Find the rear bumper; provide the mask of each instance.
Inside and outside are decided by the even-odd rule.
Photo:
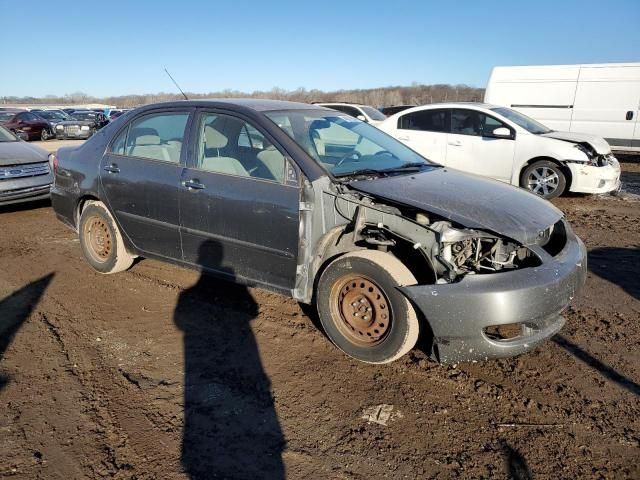
[[[565,322],[561,313],[582,287],[586,279],[587,259],[584,244],[569,230],[565,247],[557,256],[551,257],[541,266],[500,273],[480,275],[468,275],[457,284],[411,286],[399,288],[424,315],[432,330],[434,338],[434,353],[437,359],[444,363],[485,360],[518,355],[530,350],[559,331]],[[487,335],[484,328],[515,323],[522,323],[520,335],[504,340],[498,340]]]
[[[570,191],[573,192],[594,194],[607,193],[619,189],[620,185],[620,177],[621,171],[617,160],[614,164],[603,166],[594,166],[585,164],[571,163],[566,164],[571,172],[572,177]]]

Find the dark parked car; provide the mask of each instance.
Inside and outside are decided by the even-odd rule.
[[[71,117],[61,110],[31,110],[31,112],[42,118],[48,122],[52,136],[56,135],[55,134],[56,126],[59,123],[70,119]]]
[[[40,117],[35,113],[24,111],[19,111],[10,116],[4,112],[0,112],[0,123],[9,130],[15,133],[23,133],[28,140],[47,140],[53,136],[50,125],[48,121]]]
[[[394,106],[384,107],[380,109],[381,112],[388,117],[400,112],[416,106],[417,105],[398,105]]]
[[[55,128],[56,138],[61,139],[86,139],[92,136],[98,130],[108,123],[104,114],[88,110],[75,110],[71,115],[70,119],[58,123]]]
[[[48,198],[53,178],[51,170],[49,154],[43,149],[20,140],[8,130],[0,126],[0,205],[2,205]]]
[[[128,269],[137,255],[176,262],[227,279],[276,291],[305,303],[314,303],[327,336],[348,355],[366,362],[383,363],[397,359],[414,347],[421,331],[432,341],[431,354],[442,362],[477,360],[521,354],[558,332],[564,323],[561,313],[585,283],[586,250],[558,209],[539,197],[500,182],[468,175],[435,165],[376,128],[340,112],[306,104],[266,100],[176,101],[139,108],[108,125],[80,147],[62,147],[57,155],[52,201],[57,217],[78,231],[85,258],[100,273],[114,273]]]

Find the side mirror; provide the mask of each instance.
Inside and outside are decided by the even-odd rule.
[[[361,114],[356,116],[357,119],[362,121],[367,122],[367,120],[365,116]]]
[[[492,136],[496,138],[508,138],[508,139],[512,138],[512,136],[511,132],[508,128],[504,127],[501,127],[494,129],[492,133]]]

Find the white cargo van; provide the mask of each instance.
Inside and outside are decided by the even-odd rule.
[[[485,102],[515,109],[555,130],[594,134],[605,138],[614,150],[640,151],[640,63],[601,64],[494,67],[485,94]]]

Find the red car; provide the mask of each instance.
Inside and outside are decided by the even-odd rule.
[[[47,140],[53,136],[49,122],[33,113],[27,111],[15,112],[5,112],[0,112],[0,124],[9,130],[15,133],[22,133],[29,140]]]

